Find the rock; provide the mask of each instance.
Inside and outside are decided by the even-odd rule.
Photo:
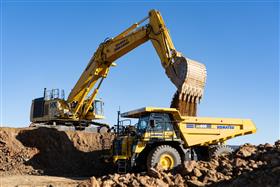
[[[120,175],[118,174],[114,174],[111,178],[116,182],[118,182],[120,177]]]
[[[163,181],[159,179],[156,179],[156,186],[161,187],[168,187],[169,185]]]
[[[203,176],[202,175],[202,174],[199,169],[195,168],[193,171],[194,175],[197,177]]]
[[[187,182],[188,186],[190,186],[193,187],[191,186],[196,187],[201,187],[205,186],[205,184],[197,180],[191,180]]]
[[[76,186],[79,187],[88,187],[89,185],[85,183],[81,182],[83,183],[80,183]],[[50,184],[50,186],[51,186],[51,185]]]
[[[164,171],[164,169],[161,164],[157,163],[154,168],[158,171],[160,172]]]
[[[215,168],[219,166],[219,164],[218,160],[214,159],[213,158],[210,162],[211,166],[215,167]]]
[[[244,158],[248,157],[255,153],[256,151],[256,147],[250,144],[246,144],[240,148],[236,154],[236,155],[241,157]]]
[[[102,187],[111,187],[115,182],[113,180],[109,179],[104,181],[103,180]]]
[[[173,186],[174,184],[171,179],[168,175],[169,174],[163,173],[162,172],[164,182],[166,182],[169,186]]]
[[[184,187],[185,185],[184,184],[184,180],[180,174],[176,174],[174,177],[174,182],[176,186],[180,187]]]
[[[216,175],[218,180],[223,180],[225,176],[224,175],[223,173],[219,172],[217,172]]]
[[[198,180],[198,177],[194,176],[189,177],[192,179],[190,180]]]
[[[246,166],[247,162],[244,160],[240,158],[236,158],[235,163],[236,168],[237,167]]]
[[[268,143],[265,143],[264,146],[265,149],[270,149],[274,147],[270,144]]]
[[[161,173],[157,170],[155,168],[151,168],[148,170],[148,174],[149,176],[161,179],[162,177]]]
[[[184,164],[184,171],[187,173],[191,173],[196,165],[197,165],[196,161],[192,160],[190,161],[185,161]]]
[[[94,176],[90,178],[91,186],[92,187],[100,187],[100,185],[96,178]]]
[[[252,164],[252,168],[258,168],[258,165],[256,164]]]
[[[131,185],[137,187],[140,186],[140,183],[135,179],[134,179],[131,184],[133,184]]]
[[[141,176],[139,179],[140,184],[146,187],[149,187],[150,186],[147,181],[147,177]]]
[[[202,174],[206,175],[209,170],[209,169],[213,169],[211,168],[207,169],[209,168],[199,166],[199,169]]]
[[[280,148],[280,140],[277,140],[274,145],[276,148]]]
[[[218,180],[216,175],[216,171],[212,170],[210,170],[206,173],[208,174],[204,177],[203,182],[206,183],[210,181],[211,182],[217,182],[217,180]]]

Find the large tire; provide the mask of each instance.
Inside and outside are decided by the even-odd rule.
[[[226,145],[217,145],[213,147],[211,153],[212,151],[211,156],[212,157],[218,157],[224,155],[228,155],[232,153],[233,151],[234,150],[230,147]]]
[[[154,167],[159,163],[164,170],[169,170],[181,164],[181,158],[179,152],[174,148],[168,145],[160,145],[162,146],[158,146],[152,150],[149,154],[147,158],[147,167],[148,169]]]

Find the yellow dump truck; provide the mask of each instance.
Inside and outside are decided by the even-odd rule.
[[[139,121],[133,126],[131,125],[123,126],[120,120],[116,128],[117,136],[113,144],[113,161],[117,164],[118,172],[125,172],[130,168],[149,168],[155,166],[158,162],[166,170],[174,168],[180,164],[185,160],[206,160],[213,155],[218,156],[232,151],[232,149],[224,144],[226,140],[239,136],[255,133],[256,128],[252,120],[246,119],[219,118],[195,117],[181,116],[178,110],[171,108],[164,108],[147,107],[123,113],[122,112],[121,117],[128,118],[135,118]]]

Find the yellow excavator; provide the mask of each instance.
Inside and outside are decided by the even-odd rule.
[[[34,99],[32,102],[30,119],[32,123],[37,123],[63,125],[73,125],[80,128],[93,124],[101,126],[106,125],[95,121],[97,119],[103,119],[103,102],[96,99],[98,91],[105,77],[107,77],[110,67],[115,66],[114,61],[146,42],[151,41],[159,57],[167,75],[177,88],[181,100],[188,100],[195,104],[202,98],[204,87],[206,80],[206,69],[204,65],[193,60],[186,58],[179,52],[175,49],[167,28],[158,10],[151,10],[148,16],[137,23],[134,24],[114,38],[109,39],[101,43],[94,54],[74,87],[66,100],[64,98],[64,91],[60,91],[56,89],[48,91],[45,88],[43,97]],[[145,21],[148,21],[147,25],[141,26]]]

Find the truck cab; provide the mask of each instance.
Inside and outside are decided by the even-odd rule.
[[[138,119],[138,122],[133,126],[129,125],[125,127],[118,127],[122,130],[117,133],[117,136],[114,141],[113,146],[113,161],[117,164],[118,168],[118,172],[124,171],[128,168],[139,168],[146,169],[153,166],[160,161],[162,166],[166,169],[170,169],[180,164],[181,162],[180,154],[173,148],[180,146],[181,142],[179,130],[176,125],[176,121],[173,112],[178,113],[177,109],[168,108],[164,108],[147,107],[135,110],[120,114],[124,118],[134,119]],[[148,158],[148,156],[153,149],[162,145],[163,145],[175,153],[172,158],[167,153],[163,158],[156,159],[152,162],[146,161],[153,158]]]

